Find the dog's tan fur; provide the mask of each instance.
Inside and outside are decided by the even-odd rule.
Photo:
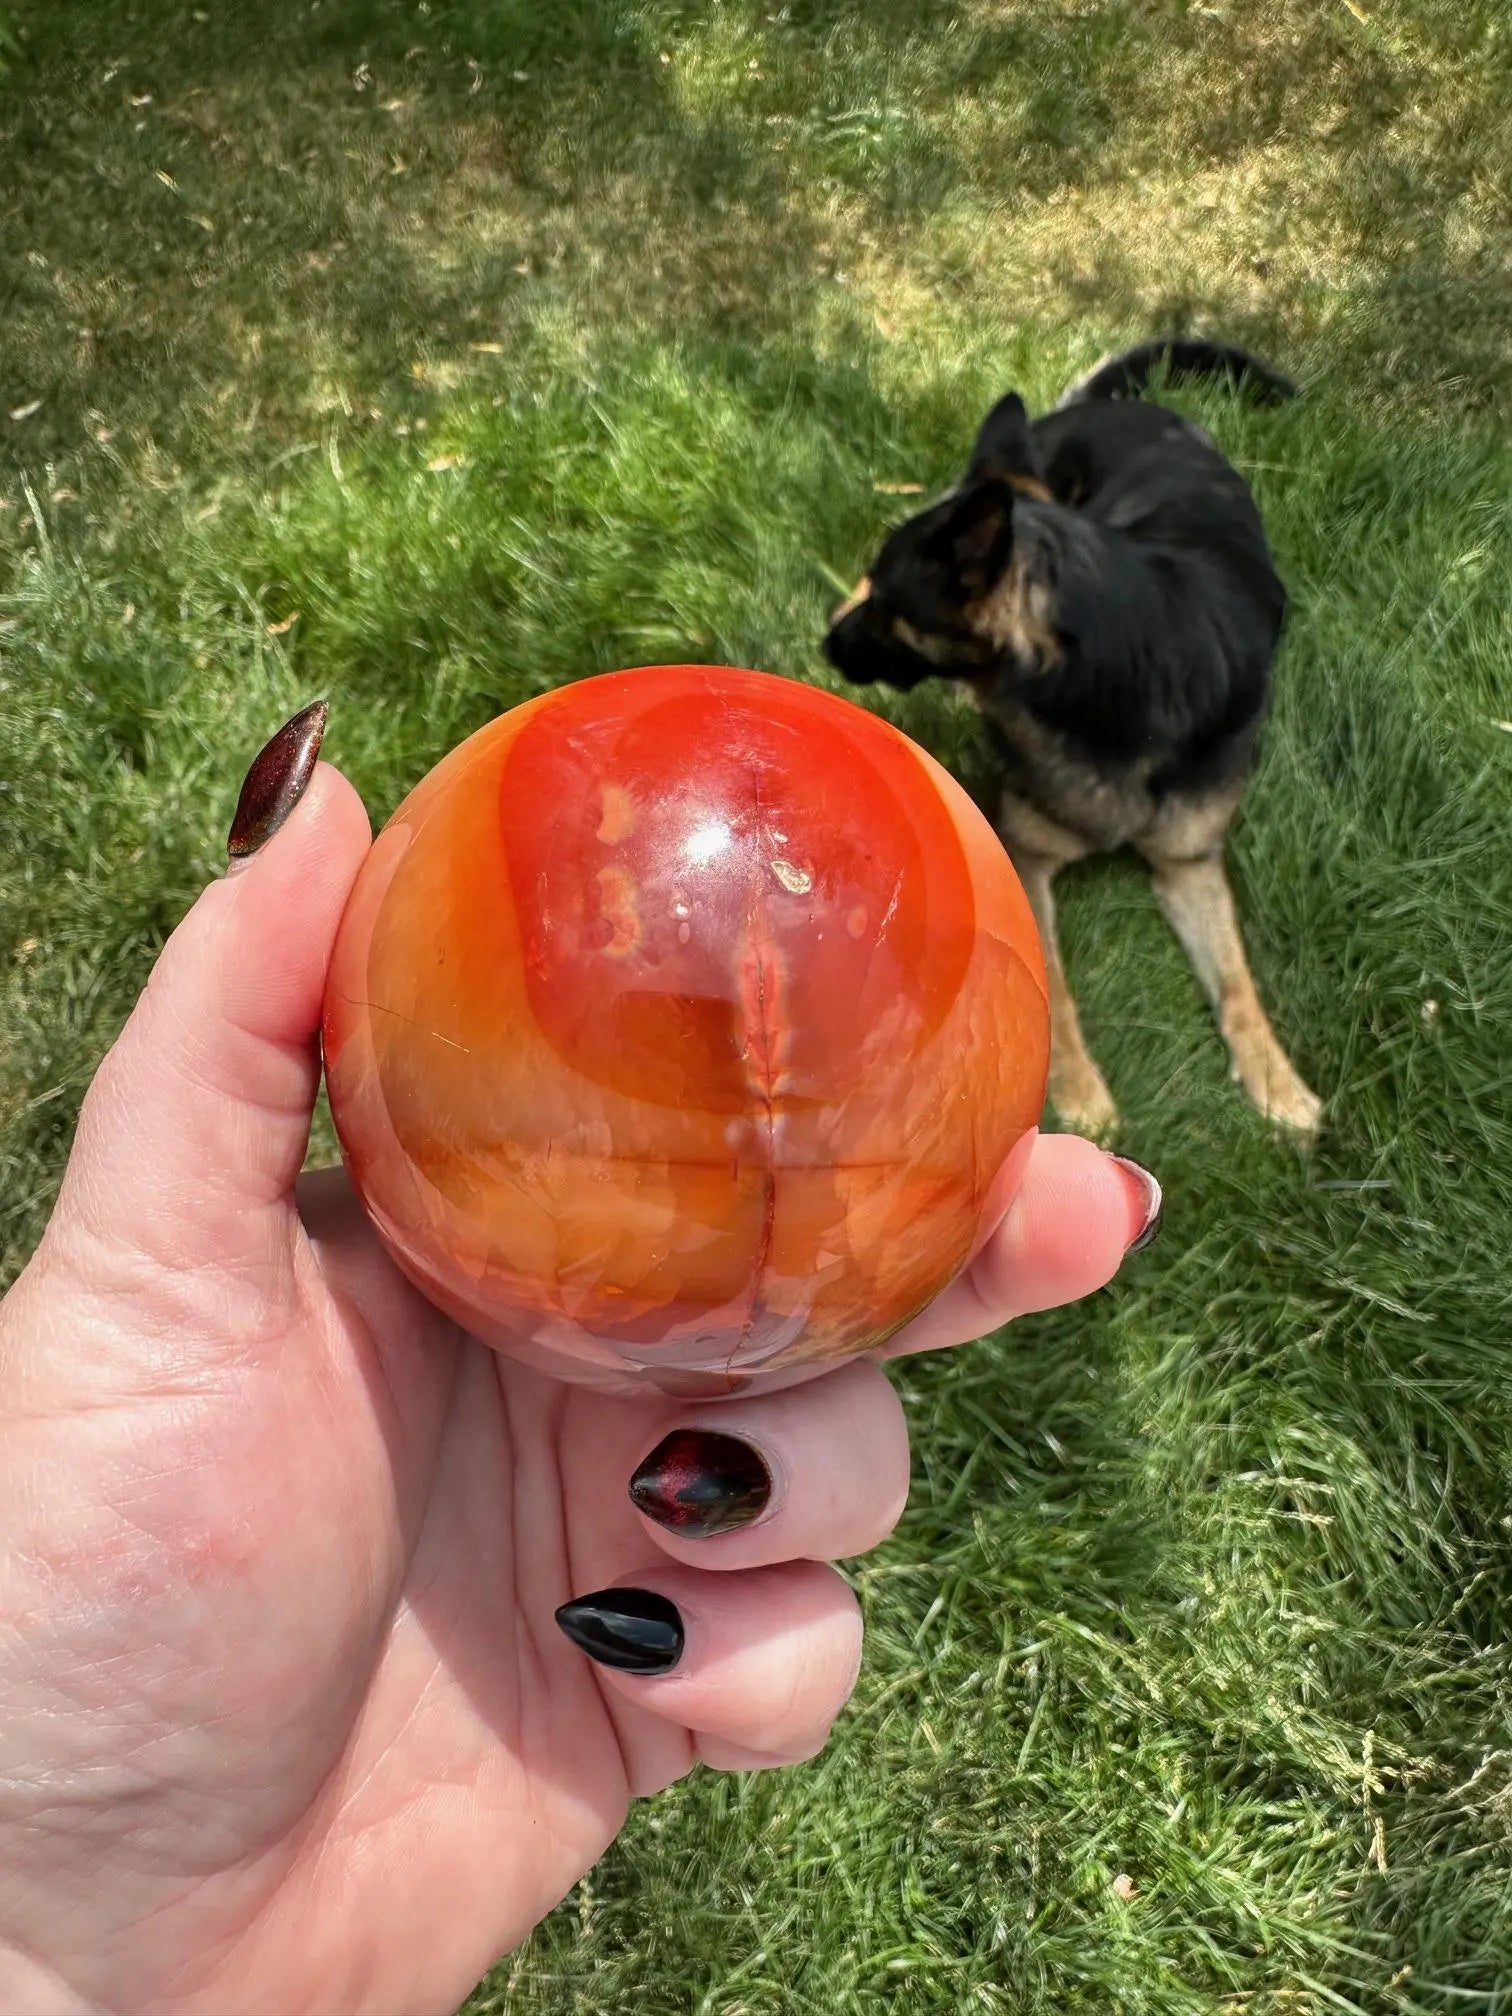
[[[1154,891],[1214,1010],[1237,1079],[1259,1111],[1303,1136],[1315,1131],[1322,1106],[1284,1053],[1263,1008],[1246,957],[1224,859],[1228,829],[1242,797],[1242,784],[1191,798],[1156,798],[1138,765],[1113,773],[1078,759],[1027,711],[1007,704],[991,677],[973,677],[946,638],[926,637],[901,621],[895,625],[905,644],[959,679],[974,706],[990,715],[1035,783],[1038,802],[1006,788],[1000,802],[999,830],[1031,904],[1046,960],[1052,1032],[1050,1097],[1065,1124],[1097,1138],[1111,1134],[1119,1116],[1106,1082],[1087,1048],[1060,952],[1052,883],[1061,869],[1088,856],[1132,845],[1152,866]],[[1053,603],[1048,590],[1016,565],[972,613],[972,626],[985,643],[1041,665],[1054,664]],[[864,576],[835,618],[861,605],[871,590]]]
[[[1134,831],[1127,830],[1128,800],[1091,771],[1077,779],[1086,816],[1080,832],[1073,832],[1022,797],[1005,791],[998,825],[1032,908],[1046,960],[1052,1033],[1050,1096],[1065,1123],[1096,1138],[1108,1135],[1117,1124],[1117,1109],[1101,1072],[1088,1051],[1060,954],[1053,884],[1060,869],[1113,845],[1132,844],[1150,863],[1155,894],[1212,1005],[1237,1079],[1258,1109],[1275,1122],[1304,1135],[1315,1130],[1322,1107],[1281,1048],[1260,1000],[1246,957],[1224,859],[1226,833],[1241,794],[1238,787],[1221,796],[1165,803]],[[1040,752],[1057,768],[1062,791],[1068,780],[1063,752],[1053,745]],[[1089,836],[1088,832],[1123,836],[1111,844]]]
[[[1033,579],[1026,568],[1015,560],[998,586],[970,612],[971,626],[978,636],[995,651],[1008,651],[1021,660],[1050,670],[1061,662],[1061,650],[1054,628],[1054,597],[1046,584]]]
[[[1000,759],[999,828],[1036,916],[1048,970],[1052,1027],[1051,1095],[1063,1121],[1100,1135],[1117,1120],[1110,1093],[1085,1044],[1058,945],[1053,880],[1065,865],[1131,847],[1149,863],[1158,900],[1211,1002],[1238,1079],[1262,1113],[1304,1135],[1316,1128],[1321,1106],[1280,1049],[1249,972],[1224,863],[1227,834],[1252,767],[1286,603],[1251,492],[1205,432],[1141,397],[1156,367],[1226,378],[1272,400],[1294,395],[1292,382],[1247,352],[1203,339],[1158,339],[1110,359],[1051,413],[1032,421],[1019,394],[1007,392],[984,419],[961,482],[886,535],[868,573],[831,622],[824,653],[849,680],[910,690],[927,676],[950,677],[980,709]]]

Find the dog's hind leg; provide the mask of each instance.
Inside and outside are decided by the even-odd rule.
[[[1034,914],[1047,969],[1051,1023],[1050,1097],[1061,1120],[1069,1127],[1094,1139],[1109,1135],[1117,1125],[1118,1113],[1104,1078],[1086,1048],[1074,999],[1070,993],[1059,949],[1052,879],[1068,858],[1024,851],[1010,842],[1011,857]]]
[[[1234,1073],[1257,1108],[1273,1121],[1306,1136],[1316,1131],[1322,1103],[1304,1083],[1281,1048],[1260,1001],[1245,954],[1222,850],[1190,860],[1152,859],[1155,893],[1213,1006],[1232,1059]]]

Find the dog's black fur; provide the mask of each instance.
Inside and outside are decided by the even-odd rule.
[[[836,620],[824,642],[827,657],[848,679],[906,689],[942,672],[970,681],[1010,784],[1100,847],[1131,841],[1147,801],[1233,785],[1251,763],[1287,602],[1248,486],[1205,433],[1173,412],[1134,399],[1139,385],[1167,353],[1152,344],[1099,370],[1052,413],[1031,424],[1016,393],[1007,395],[987,418],[961,485],[890,534],[871,569],[869,593]],[[1045,737],[1111,782],[1138,771],[1140,807],[1131,806],[1116,837],[1100,814],[1042,774]],[[983,635],[982,609],[1012,572],[1020,599],[1040,591],[1045,615],[1015,649]],[[1287,383],[1239,353],[1187,343],[1172,360],[1174,368],[1207,368],[1279,388]],[[1043,732],[1027,751],[1014,729],[1021,711]],[[899,637],[898,619],[929,644],[928,656]]]
[[[908,690],[932,675],[963,680],[982,713],[1002,766],[1002,831],[1051,940],[1052,988],[1062,987],[1048,883],[1058,867],[1087,853],[1135,845],[1155,865],[1158,888],[1200,970],[1223,967],[1209,987],[1224,1016],[1220,991],[1249,984],[1241,954],[1220,953],[1223,838],[1255,756],[1287,604],[1255,503],[1242,476],[1200,427],[1138,396],[1157,370],[1225,377],[1271,401],[1293,396],[1290,380],[1233,346],[1189,341],[1146,344],[1099,367],[1046,416],[1032,422],[1016,392],[1003,398],[984,422],[962,481],[885,538],[868,577],[834,618],[823,644],[827,658],[847,679]],[[1298,1099],[1256,1089],[1291,1066],[1236,1054],[1236,1067],[1260,1105],[1297,1125],[1312,1096],[1291,1073]],[[1089,1058],[1080,1097],[1065,1082],[1075,1018],[1068,994],[1060,1002],[1061,1088],[1075,1106],[1112,1106]],[[1201,896],[1178,884],[1181,863],[1217,864]]]

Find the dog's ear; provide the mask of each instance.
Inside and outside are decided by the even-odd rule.
[[[1010,392],[1001,399],[988,415],[979,433],[967,472],[968,482],[992,478],[1005,479],[1016,476],[1042,479],[1043,472],[1032,434],[1028,414],[1023,400],[1017,392]]]
[[[974,482],[959,492],[929,543],[935,556],[944,561],[965,600],[986,593],[998,581],[1012,553],[1015,492],[1005,481],[993,478]]]

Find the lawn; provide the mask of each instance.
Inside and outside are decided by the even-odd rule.
[[[46,1214],[80,1095],[167,931],[212,873],[245,764],[276,723],[317,694],[333,702],[328,748],[381,818],[432,761],[497,710],[565,678],[644,660],[729,660],[820,681],[824,614],[907,496],[953,476],[985,404],[1011,383],[1040,405],[1109,346],[1180,325],[1260,347],[1305,383],[1293,407],[1252,413],[1217,393],[1180,395],[1252,476],[1294,599],[1276,714],[1233,857],[1255,967],[1283,1041],[1331,1110],[1311,1156],[1271,1138],[1233,1090],[1195,987],[1134,869],[1105,863],[1067,879],[1064,936],[1090,1042],[1126,1115],[1123,1143],[1167,1183],[1164,1238],[1094,1302],[897,1374],[915,1428],[915,1494],[894,1541],[853,1569],[870,1630],[859,1696],[824,1759],[781,1777],[692,1780],[636,1814],[617,1849],[468,2005],[469,2011],[721,2016],[1003,2011],[1025,2016],[1512,2013],[1512,640],[1507,617],[1512,525],[1512,21],[1502,0],[623,0],[8,1],[17,37],[0,104],[0,1267],[18,1266]],[[889,712],[979,789],[982,754],[957,704],[922,694]]]

